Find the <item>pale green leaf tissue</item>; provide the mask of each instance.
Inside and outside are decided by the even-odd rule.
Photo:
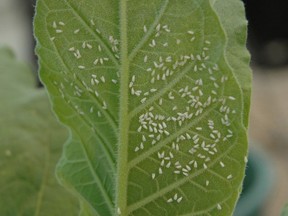
[[[70,135],[57,168],[57,174],[61,183],[75,194],[81,200],[82,206],[81,216],[95,215],[104,216],[120,215],[125,216],[149,216],[232,215],[237,200],[241,191],[247,157],[247,132],[250,97],[251,73],[249,67],[249,55],[245,47],[246,39],[246,22],[242,3],[238,0],[179,0],[62,0],[38,0],[34,25],[40,66],[40,76],[48,91],[54,110],[61,122],[69,127]]]
[[[0,110],[0,199],[0,216],[7,216],[77,216],[79,209],[78,201],[63,188],[58,183],[55,177],[55,167],[62,151],[63,144],[68,134],[66,130],[60,125],[52,114],[48,99],[45,90],[36,88],[36,80],[33,75],[28,66],[16,60],[14,56],[10,50],[6,48],[0,48],[0,87],[1,85],[0,98],[1,103]]]
[[[288,216],[288,204],[286,204],[283,209],[281,215],[282,216]]]

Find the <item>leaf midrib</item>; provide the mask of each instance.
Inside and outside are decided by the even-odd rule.
[[[122,0],[119,5],[120,15],[120,39],[121,43],[120,54],[120,63],[121,61],[120,70],[120,95],[119,118],[119,131],[118,138],[119,136],[118,145],[118,151],[117,164],[118,162],[116,181],[116,210],[115,215],[118,215],[119,211],[121,212],[121,215],[127,215],[127,198],[128,176],[128,157],[129,125],[128,109],[129,85],[129,68],[128,45],[128,38],[127,27],[128,23],[127,16],[127,0]]]

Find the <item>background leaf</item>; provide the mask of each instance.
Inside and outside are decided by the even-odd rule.
[[[287,216],[288,214],[288,205],[287,203],[283,209],[281,216]]]
[[[0,215],[11,216],[19,215],[24,216],[47,216],[76,215],[79,209],[77,200],[64,190],[58,183],[54,175],[56,163],[62,151],[63,143],[67,136],[66,130],[56,121],[49,108],[49,102],[44,89],[36,89],[36,79],[33,79],[32,73],[26,65],[17,61],[10,50],[6,48],[0,48],[0,71],[1,75],[0,84],[1,88],[0,95],[1,106],[0,107],[0,176]]]
[[[115,1],[67,0],[63,1],[39,0],[37,6],[37,14],[35,20],[35,33],[38,41],[37,50],[41,67],[41,78],[49,92],[55,112],[60,120],[70,127],[71,134],[58,167],[58,175],[64,185],[78,193],[81,200],[86,200],[85,209],[95,210],[95,215],[193,215],[231,215],[240,191],[245,169],[247,150],[247,127],[249,108],[251,78],[248,66],[249,56],[245,48],[246,32],[246,24],[243,14],[243,5],[237,0],[233,0],[224,8],[242,16],[238,19],[233,18],[233,24],[222,20],[230,14],[220,15],[223,5],[217,1],[188,0],[179,2],[175,0]],[[240,47],[234,56],[234,49]],[[241,32],[236,36],[234,30]]]

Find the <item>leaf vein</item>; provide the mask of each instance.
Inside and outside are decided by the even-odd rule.
[[[79,18],[79,19],[92,35],[95,36],[104,48],[109,56],[115,64],[115,65],[119,66],[119,60],[117,59],[116,58],[112,51],[109,47],[109,45],[105,42],[101,36],[92,29],[91,28],[85,20],[77,11],[68,1],[65,1],[65,2],[72,10],[75,16]]]
[[[108,206],[111,213],[114,211],[114,207],[113,202],[108,193],[105,189],[102,183],[98,174],[94,169],[91,161],[92,161],[90,157],[89,159],[88,151],[85,146],[86,145],[81,145],[84,153],[84,155],[86,159],[90,170],[95,181],[99,187],[100,190],[102,194],[104,199],[105,199],[106,203]],[[85,143],[79,135],[78,136],[79,138],[83,144]]]
[[[215,107],[218,104],[215,104],[212,106],[204,112],[203,112],[201,116],[199,116],[189,123],[176,131],[176,132],[172,134],[168,137],[162,141],[152,147],[141,155],[140,155],[136,158],[130,161],[128,165],[130,169],[134,167],[134,166],[142,161],[150,155],[161,149],[163,147],[168,143],[182,134],[188,130],[196,124],[202,119],[206,117]]]
[[[162,196],[168,192],[184,184],[189,181],[193,178],[197,176],[206,171],[206,169],[202,168],[200,169],[194,173],[186,177],[184,177],[176,182],[175,182],[155,193],[143,199],[142,200],[128,206],[128,211],[131,212],[145,205]],[[208,165],[208,168],[214,166],[219,160],[227,155],[234,147],[234,145],[231,145],[226,151],[219,155],[220,156]]]
[[[160,90],[154,95],[149,98],[146,102],[140,105],[133,110],[129,113],[129,117],[132,118],[140,112],[162,96],[170,90],[171,90],[173,86],[177,84],[192,68],[194,65],[195,64],[190,64],[178,73],[177,77]]]
[[[167,8],[169,1],[170,0],[164,0],[157,16],[156,17],[156,18],[150,27],[147,32],[141,40],[137,45],[131,52],[129,56],[129,59],[131,62],[141,48],[147,41],[151,36],[155,28],[164,14]]]

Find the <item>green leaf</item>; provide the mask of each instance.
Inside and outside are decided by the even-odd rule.
[[[288,204],[286,204],[283,209],[281,215],[282,216],[287,216],[288,214]]]
[[[245,9],[241,1],[219,0],[214,0],[214,6],[223,28],[227,36],[226,53],[226,59],[231,67],[233,68],[235,78],[241,87],[242,94],[243,108],[243,123],[247,129],[248,125],[250,107],[250,100],[251,92],[252,74],[251,70],[249,66],[250,60],[250,54],[246,48],[247,30],[247,21],[245,18]],[[229,17],[229,19],[226,18]]]
[[[26,65],[15,60],[9,49],[0,48],[0,71],[1,75],[0,84],[1,88],[0,95],[1,104],[0,109],[0,186],[0,215],[11,216],[19,215],[24,216],[56,216],[67,215],[76,216],[79,208],[77,200],[68,193],[58,183],[54,175],[56,163],[59,159],[62,149],[62,144],[65,140],[67,136],[67,132],[55,119],[50,110],[48,99],[43,89],[36,89],[35,80],[33,78],[32,73]]]
[[[245,47],[246,35],[246,23],[243,13],[243,5],[237,0],[231,0],[227,6],[218,1],[189,0],[185,1],[165,0],[124,0],[116,2],[111,0],[67,0],[63,1],[49,0],[38,0],[35,21],[35,33],[38,41],[37,50],[39,57],[41,78],[49,92],[54,109],[59,119],[70,128],[71,135],[65,147],[63,155],[58,165],[57,173],[61,183],[78,194],[80,199],[86,201],[81,215],[158,215],[231,215],[242,186],[247,152],[247,127],[249,108],[251,78],[249,66],[249,56]],[[233,19],[233,25],[225,19]]]
[[[87,202],[83,201],[82,203],[81,201],[81,211],[79,216],[93,216],[98,215],[96,211],[95,213],[95,211]]]

